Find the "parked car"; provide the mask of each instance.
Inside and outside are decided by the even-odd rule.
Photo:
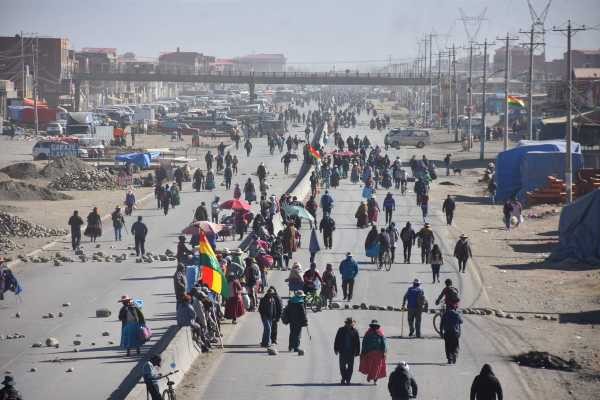
[[[46,160],[54,158],[69,156],[74,156],[82,158],[88,158],[88,150],[79,147],[79,144],[75,141],[42,140],[40,140],[32,147],[32,155],[34,160]]]
[[[428,130],[423,129],[405,128],[407,129],[394,128],[387,133],[384,140],[385,144],[398,149],[401,146],[414,146],[418,148],[422,148],[431,143],[431,136]]]
[[[58,136],[62,135],[64,131],[62,126],[60,123],[56,122],[51,122],[49,123],[48,123],[46,131],[47,135],[52,136]]]

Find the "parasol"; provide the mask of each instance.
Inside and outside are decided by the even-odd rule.
[[[287,206],[283,206],[283,210],[287,216],[298,216],[299,218],[307,220],[313,222],[315,221],[313,216],[304,208],[299,206],[295,206],[285,205]]]
[[[225,227],[221,224],[218,224],[207,221],[195,221],[182,231],[182,234],[189,235],[195,234],[195,228],[198,227],[205,233],[214,234],[219,232]]]
[[[251,208],[250,204],[243,200],[239,199],[234,199],[223,202],[220,206],[220,208],[223,209],[244,210],[247,211]]]

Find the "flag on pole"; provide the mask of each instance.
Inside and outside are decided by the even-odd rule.
[[[525,106],[525,105],[524,101],[514,96],[509,96],[511,95],[507,96],[507,102],[509,106],[512,106],[524,108]]]
[[[320,160],[321,158],[319,151],[317,150],[309,144],[308,145],[308,151],[311,156],[317,160]]]
[[[202,273],[201,281],[205,284],[213,291],[221,295],[225,298],[229,298],[229,290],[227,281],[214,252],[206,237],[205,233],[201,230],[198,248],[199,252],[200,265]]]

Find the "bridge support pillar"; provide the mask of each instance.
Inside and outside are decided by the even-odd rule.
[[[250,102],[254,102],[256,99],[255,88],[255,84],[254,82],[250,82],[249,85],[249,96]]]
[[[74,97],[73,108],[74,112],[76,112],[80,111],[81,93],[81,82],[79,81],[75,81],[75,88]]]

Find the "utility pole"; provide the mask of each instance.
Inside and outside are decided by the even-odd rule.
[[[566,29],[553,28],[553,32],[567,32],[567,97],[566,112],[567,110],[566,143],[566,154],[565,179],[567,194],[567,203],[571,204],[573,200],[572,185],[572,120],[573,98],[572,65],[572,54],[571,47],[572,37],[575,32],[588,30],[583,26],[576,28],[572,27],[570,19]]]
[[[528,82],[528,130],[529,140],[534,140],[533,129],[533,84],[534,62],[534,52],[536,47],[540,45],[544,45],[544,42],[534,42],[534,34],[542,34],[545,32],[535,32],[535,25],[532,25],[530,31],[520,31],[521,34],[530,34],[530,39],[528,43],[523,43],[521,44],[529,46],[529,59]]]
[[[484,47],[483,73],[482,92],[482,124],[480,136],[480,160],[484,160],[485,156],[485,145],[487,137],[486,136],[487,127],[485,119],[486,117],[486,110],[487,106],[486,97],[487,71],[487,50],[488,46],[494,45],[496,42],[488,42],[486,38],[482,44],[477,44]]]
[[[38,51],[39,43],[37,35],[32,42],[32,47],[33,69],[33,91],[34,111],[35,133],[36,137],[39,133],[39,128],[38,109],[37,105],[38,91],[38,72],[39,56]]]
[[[470,152],[472,145],[472,81],[473,47],[473,42],[470,42],[469,49],[469,69],[467,86],[468,102],[467,110],[468,124],[468,135],[467,139],[468,139],[467,147]]]
[[[442,127],[442,120],[441,116],[442,112],[442,80],[441,69],[442,51],[438,52],[438,78],[437,76],[438,82],[438,112],[440,116],[438,120],[438,128],[441,129]]]
[[[429,33],[429,68],[428,72],[429,78],[429,111],[428,126],[431,127],[433,126],[433,92],[432,69],[432,59],[433,55],[432,50],[432,44],[433,34]]]
[[[447,126],[448,136],[452,135],[451,134],[452,124],[452,96],[453,84],[451,76],[452,68],[452,53],[448,50],[448,72],[447,81],[448,87],[446,103],[447,103]]]
[[[507,32],[505,39],[505,75],[504,89],[505,93],[504,100],[505,124],[503,138],[503,148],[505,152],[508,148],[508,141],[509,119],[509,107],[508,103],[509,89],[510,74],[511,66],[511,60],[510,41],[518,40],[518,38],[511,38],[510,34]],[[497,40],[502,40],[501,38],[497,38]]]
[[[22,94],[23,100],[26,96],[26,76],[24,48],[24,44],[23,31],[21,31],[20,34],[21,59],[22,77]]]
[[[454,105],[455,115],[454,113],[455,120],[454,124],[455,134],[454,141],[457,142],[459,141],[458,134],[458,117],[459,113],[458,106],[458,90],[456,72],[456,51],[454,43],[452,49],[452,63],[453,75],[452,79],[454,90]]]

